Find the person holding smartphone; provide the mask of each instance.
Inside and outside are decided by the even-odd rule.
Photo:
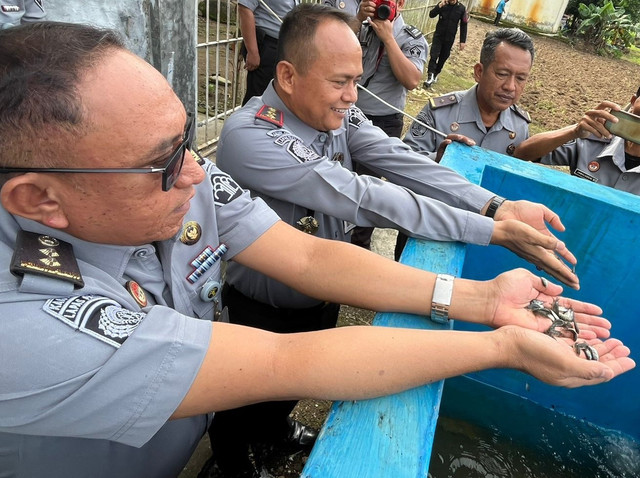
[[[616,125],[619,119],[611,113],[622,109],[619,105],[610,101],[603,101],[594,109],[587,111],[577,123],[557,130],[537,134],[520,144],[513,155],[519,158],[544,164],[568,166],[572,175],[634,194],[640,195],[640,144],[611,133],[604,124],[608,121]],[[640,115],[640,87],[631,98],[628,110],[631,114]]]

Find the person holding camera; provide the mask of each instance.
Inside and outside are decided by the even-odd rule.
[[[597,107],[586,112],[578,123],[553,131],[536,134],[519,145],[514,154],[518,158],[549,165],[568,166],[571,174],[590,181],[634,194],[640,195],[640,144],[612,134],[605,126],[605,122],[609,120],[616,124],[619,120],[610,112],[622,110],[618,104],[608,101],[602,101]],[[632,95],[628,112],[640,116],[640,88]]]
[[[403,114],[396,110],[404,110],[408,91],[413,89],[419,85],[427,57],[428,45],[423,33],[416,27],[405,24],[400,11],[404,6],[405,0],[369,0],[360,2],[356,17],[360,20],[365,19],[357,33],[362,48],[363,72],[360,83],[366,90],[360,89],[356,104],[372,123],[382,129],[388,136],[400,138],[403,130]],[[370,250],[373,227],[355,227],[351,236],[351,243]],[[379,177],[376,173],[360,163],[355,163],[355,171],[359,174],[364,174]],[[324,2],[335,5],[336,0],[328,0]],[[354,4],[358,4],[357,0],[351,0],[351,11]],[[338,5],[345,3],[341,1]]]
[[[431,87],[436,81],[446,62],[449,57],[456,35],[458,28],[460,24],[460,39],[459,48],[461,52],[466,47],[467,27],[469,17],[465,7],[457,0],[441,0],[429,13],[430,18],[439,17],[432,40],[430,59],[429,61],[427,79],[424,84],[425,87]]]

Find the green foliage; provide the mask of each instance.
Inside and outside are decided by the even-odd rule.
[[[609,0],[601,6],[594,3],[589,4],[579,3],[578,12],[581,22],[576,31],[576,35],[583,38],[586,43],[592,46],[598,54],[620,56],[634,43],[637,31],[637,27],[623,8],[614,6],[613,1]]]

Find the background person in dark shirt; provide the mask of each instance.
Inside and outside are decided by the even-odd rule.
[[[438,77],[450,55],[451,49],[453,45],[458,28],[458,24],[460,24],[460,50],[463,50],[466,44],[468,17],[465,6],[458,2],[458,0],[443,0],[429,12],[429,17],[434,18],[439,15],[431,47],[430,60],[428,64],[428,73],[425,87],[429,87],[436,82]]]

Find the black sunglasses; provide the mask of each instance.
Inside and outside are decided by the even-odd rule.
[[[169,191],[175,184],[180,174],[184,161],[185,149],[191,149],[194,137],[194,130],[195,118],[190,112],[187,116],[187,121],[181,142],[172,153],[163,167],[135,168],[22,168],[0,167],[0,174],[5,173],[25,173],[29,172],[48,173],[162,173],[162,191]]]

